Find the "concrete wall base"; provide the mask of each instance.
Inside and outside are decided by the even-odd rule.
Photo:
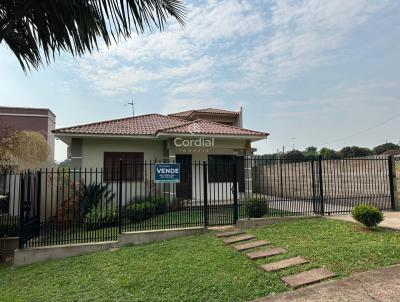
[[[206,228],[202,227],[197,227],[193,228],[189,228],[169,229],[149,231],[133,232],[129,232],[123,233],[119,236],[118,241],[77,244],[40,247],[36,247],[21,249],[16,249],[14,253],[14,266],[16,267],[53,259],[59,259],[71,256],[83,255],[97,251],[106,250],[127,245],[136,245],[148,243],[192,235],[205,233]]]
[[[262,218],[256,218],[244,219],[238,220],[236,226],[239,228],[249,228],[256,227],[273,224],[282,222],[287,221],[305,219],[310,219],[319,217],[323,217],[322,216],[316,215],[314,216],[294,216],[282,217]]]
[[[169,239],[181,237],[204,233],[207,229],[203,227],[194,227],[192,228],[183,228],[171,229],[157,230],[134,232],[127,232],[123,233],[119,236],[118,243],[120,246],[129,245],[135,245],[155,242],[157,241],[161,241]]]
[[[79,244],[64,245],[41,247],[35,247],[15,250],[14,259],[14,266],[16,267],[20,266],[34,263],[54,259],[59,259],[71,256],[74,256],[91,253],[97,251],[106,250],[117,246],[117,241],[112,241],[110,242],[102,242]]]
[[[8,257],[13,257],[14,255],[14,250],[16,250],[18,248],[19,244],[19,237],[1,237],[0,240],[0,262],[4,262]]]

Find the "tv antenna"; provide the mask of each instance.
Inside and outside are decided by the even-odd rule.
[[[132,106],[132,116],[134,116],[135,115],[134,108],[135,103],[133,102],[133,98],[131,101],[126,104]]]

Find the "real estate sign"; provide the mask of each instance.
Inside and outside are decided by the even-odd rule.
[[[156,163],[155,166],[155,179],[154,179],[156,183],[179,183],[180,181],[180,164],[176,163]]]

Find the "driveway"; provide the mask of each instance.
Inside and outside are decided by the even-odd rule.
[[[376,270],[356,274],[346,279],[330,281],[288,292],[280,295],[276,295],[254,300],[258,302],[294,302],[339,301],[343,302],[362,301],[373,301],[386,302],[400,301],[400,264]]]
[[[400,212],[384,212],[384,219],[378,226],[391,229],[400,230]],[[355,221],[351,216],[350,214],[346,215],[339,215],[323,216],[330,219],[355,222]],[[400,297],[399,300],[400,302]]]

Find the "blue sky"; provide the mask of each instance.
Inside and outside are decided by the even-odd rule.
[[[166,32],[156,32],[134,37],[130,40],[81,58],[73,58],[63,53],[50,66],[25,75],[10,51],[4,44],[0,46],[0,105],[15,106],[48,107],[57,115],[57,127],[127,116],[131,115],[131,108],[126,105],[133,97],[136,104],[136,114],[156,112],[167,113],[194,108],[215,107],[236,110],[243,105],[245,127],[272,133],[268,140],[256,144],[259,153],[271,153],[283,147],[302,149],[308,146],[339,148],[348,145],[374,146],[387,141],[400,142],[400,1],[347,0],[259,1],[211,1],[186,2],[189,12],[185,29],[171,21]],[[65,145],[57,141],[56,160],[62,160],[66,155]]]

